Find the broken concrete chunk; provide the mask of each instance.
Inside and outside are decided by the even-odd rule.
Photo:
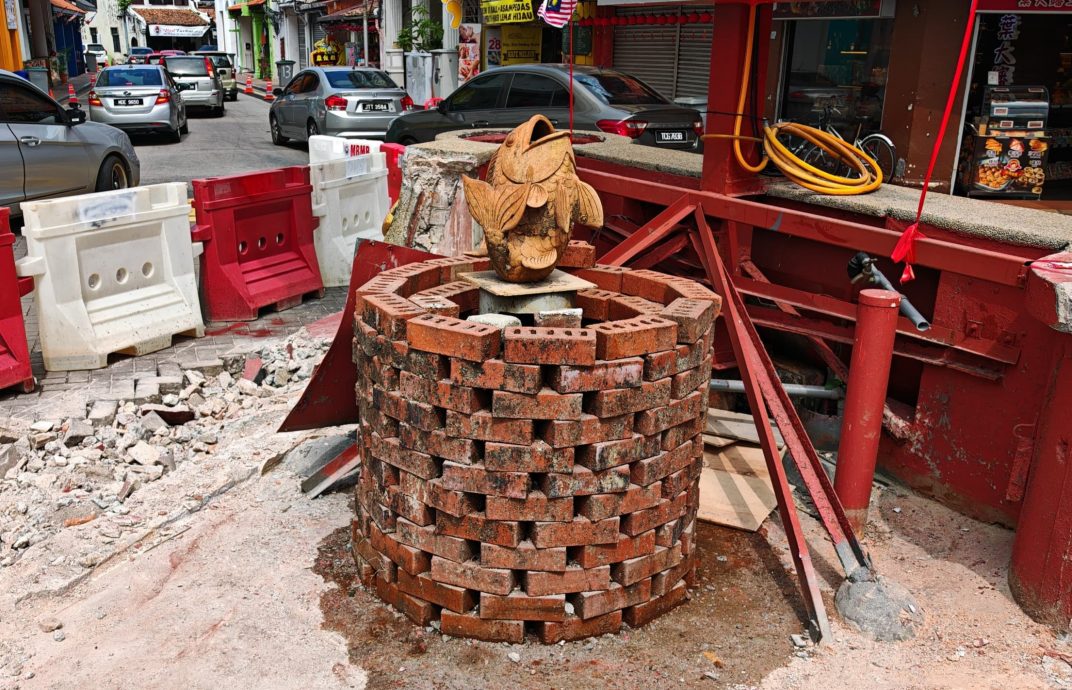
[[[141,421],[143,428],[151,434],[155,434],[159,429],[168,429],[168,423],[157,413],[153,411],[150,411],[142,416]]]
[[[25,421],[13,418],[5,417],[0,417],[0,444],[6,444],[13,443],[19,439],[25,437],[29,431],[29,426]]]
[[[43,632],[48,633],[56,631],[63,627],[63,623],[58,618],[52,617],[44,617],[38,623],[39,629]]]
[[[56,422],[49,420],[41,420],[33,422],[30,426],[30,430],[37,432],[49,432],[56,426]]]
[[[145,466],[149,466],[156,465],[160,460],[160,449],[157,448],[143,441],[138,441],[135,445],[128,450],[129,457],[139,464]]]
[[[216,376],[224,370],[224,363],[222,359],[216,358],[214,359],[202,360],[186,363],[186,374],[188,379],[191,371],[194,371],[202,375],[202,380],[207,377]]]
[[[185,405],[177,405],[171,406],[150,404],[141,406],[139,411],[143,415],[155,414],[170,426],[180,426],[193,420],[195,415],[192,409]]]
[[[35,450],[40,450],[47,444],[57,439],[59,434],[53,432],[32,433],[29,438],[31,448]]]
[[[93,425],[89,420],[71,418],[68,422],[68,428],[62,439],[63,445],[70,447],[77,446],[86,438],[94,435],[95,430]]]
[[[205,382],[205,376],[199,371],[195,369],[189,369],[184,372],[185,377],[191,386],[202,386]]]
[[[95,426],[102,426],[111,425],[115,419],[118,407],[117,401],[99,400],[93,402],[86,419]]]
[[[582,309],[578,308],[568,308],[566,309],[551,310],[536,312],[534,315],[534,325],[538,327],[561,328],[580,328],[582,325]]]
[[[479,314],[468,316],[467,321],[489,325],[500,329],[504,329],[508,327],[516,327],[522,325],[520,319],[515,316],[504,314],[488,313],[490,314]]]
[[[239,379],[237,383],[237,387],[240,392],[245,395],[255,396],[259,397],[262,396],[262,389],[257,384],[250,380],[246,379]]]
[[[233,383],[234,379],[228,371],[222,371],[217,377],[217,385],[221,388],[225,389]]]

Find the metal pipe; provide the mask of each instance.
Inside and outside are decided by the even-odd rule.
[[[864,252],[860,252],[851,259],[848,265],[848,271],[851,281],[855,283],[864,278],[886,291],[897,293],[901,298],[899,310],[901,314],[910,320],[920,332],[930,330],[930,323],[914,306],[907,298],[897,290],[888,279],[875,265],[875,260]]]
[[[831,389],[820,386],[805,385],[801,384],[781,383],[788,395],[795,397],[830,399],[839,399],[844,397],[844,389],[839,387]],[[744,381],[731,379],[712,379],[709,384],[710,391],[741,393],[745,392]]]
[[[839,448],[834,487],[849,521],[858,532],[866,525],[870,497],[882,427],[883,414],[901,296],[895,291],[867,289],[860,293]]]

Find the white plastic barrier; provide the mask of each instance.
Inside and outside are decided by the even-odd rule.
[[[379,153],[382,142],[374,140],[358,139],[321,135],[314,135],[308,140],[309,160],[310,164],[364,155],[371,153]]]
[[[200,337],[204,333],[193,260],[201,251],[201,245],[190,242],[189,207],[184,183],[170,183],[22,204],[28,255],[17,262],[18,274],[35,276],[36,303],[40,340],[46,370],[94,369],[104,367],[111,353],[140,355],[170,346],[175,333]]]
[[[317,163],[309,165],[313,192],[312,206],[314,215],[321,219],[314,236],[315,247],[324,287],[347,286],[349,282],[357,242],[361,239],[383,240],[382,225],[390,207],[387,186],[387,171],[384,153],[374,153],[361,156]]]

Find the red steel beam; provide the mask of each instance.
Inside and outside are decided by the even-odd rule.
[[[624,241],[606,253],[601,259],[601,263],[620,266],[664,238],[678,223],[695,209],[695,205],[688,202],[687,198],[682,197],[653,218]]]

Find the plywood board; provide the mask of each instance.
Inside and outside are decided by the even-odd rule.
[[[759,445],[759,437],[755,424],[754,418],[750,415],[712,408],[708,408],[705,432],[710,435],[716,435],[735,439]],[[784,447],[784,440],[772,421],[771,423],[777,447],[780,448]]]
[[[762,448],[741,443],[716,451],[704,451],[705,466],[710,468],[753,477],[769,478],[769,473]]]
[[[597,287],[596,285],[566,272],[556,269],[543,280],[531,283],[515,283],[503,280],[493,271],[462,273],[457,274],[459,279],[474,285],[494,295],[501,297],[521,297],[551,293],[574,292]]]
[[[706,446],[716,448],[716,449],[725,447],[733,444],[737,442],[737,440],[732,438],[727,438],[711,434],[705,434],[702,435],[703,441]]]
[[[743,475],[705,467],[702,471],[700,479],[700,498],[698,514],[699,519],[721,525],[754,532],[758,529],[777,504],[775,495],[768,479],[759,477]]]

